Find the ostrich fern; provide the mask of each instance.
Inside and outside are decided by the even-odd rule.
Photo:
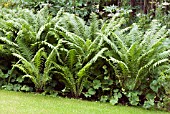
[[[57,23],[60,17],[61,14],[62,16],[62,11],[59,11],[56,16],[56,17],[53,18],[50,16],[49,15],[47,7],[46,7],[42,9],[35,14],[34,14],[32,10],[24,9],[19,9],[21,8],[10,10],[12,9],[8,9],[2,8],[0,16],[0,44],[3,44],[3,47],[6,48],[12,53],[12,52],[17,53],[28,59],[31,60],[33,54],[34,54],[42,47],[42,43],[43,41],[47,41],[51,42],[56,45],[57,40],[58,36],[56,35],[54,35],[53,31],[50,31],[49,29],[54,26],[55,23]]]
[[[111,65],[117,77],[122,88],[126,90],[135,90],[137,89],[144,83],[147,78],[151,78],[153,71],[153,69],[165,64],[169,61],[167,57],[169,56],[170,52],[168,46],[164,45],[164,43],[167,37],[168,33],[168,31],[164,28],[166,27],[157,26],[159,25],[153,22],[148,30],[144,33],[140,30],[138,28],[136,25],[133,25],[129,32],[130,33],[124,32],[129,30],[129,29],[112,32],[111,33],[108,38],[106,35],[102,34],[101,35],[106,43],[110,46],[110,51],[106,53],[107,59],[107,60]]]
[[[64,82],[68,90],[69,88],[70,90],[70,91],[74,97],[78,98],[81,94],[84,86],[84,82],[87,81],[88,75],[87,73],[89,69],[92,65],[98,58],[102,56],[102,54],[108,49],[106,48],[102,48],[102,42],[100,37],[96,37],[94,40],[86,38],[73,32],[71,32],[60,25],[60,23],[58,23],[54,26],[56,27],[52,30],[56,32],[56,34],[60,34],[60,36],[63,40],[63,44],[68,48],[64,48],[59,50],[58,49],[59,53],[57,56],[57,60],[52,63],[55,65],[56,69],[55,73],[58,74],[60,80]],[[59,59],[60,57],[60,61]]]
[[[20,59],[19,60],[16,64],[14,64],[12,69],[17,68],[22,71],[22,72],[26,74],[22,77],[24,78],[27,77],[31,79],[35,86],[37,92],[41,92],[44,88],[48,81],[51,79],[50,74],[51,70],[55,69],[54,68],[51,61],[54,60],[55,51],[60,47],[61,41],[59,41],[57,45],[58,46],[53,47],[53,49],[47,58],[47,53],[46,53],[44,48],[39,49],[36,53],[31,59],[31,60],[28,59],[23,57],[22,55],[15,53],[13,53],[14,56]]]

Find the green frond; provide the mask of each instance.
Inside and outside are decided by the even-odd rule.
[[[52,61],[56,62],[56,56],[58,58],[59,62],[63,63],[63,62],[60,57],[59,51],[58,51],[60,47],[63,42],[63,40],[59,40],[57,45],[55,47],[51,44],[47,43],[52,49],[52,50],[49,55],[45,63],[45,66],[49,66],[51,62]]]
[[[114,42],[113,42],[104,35],[99,33],[103,38],[106,43],[109,44],[113,51],[115,51],[122,59],[123,57],[123,53],[120,51],[119,50],[117,46],[117,44],[116,46]]]
[[[42,62],[41,57],[42,59],[42,53],[44,50],[44,48],[42,48],[38,50],[32,59],[31,62],[34,63],[35,67],[38,69],[40,69]]]
[[[90,37],[88,37],[92,40],[94,40],[96,37],[96,33],[100,32],[99,31],[99,24],[97,15],[94,13],[92,13],[90,17],[91,19],[91,21],[89,29]]]
[[[161,59],[166,58],[170,55],[170,50],[166,50],[168,51],[165,51],[159,54],[158,57],[159,58]]]
[[[25,58],[20,55],[16,53],[12,53],[13,55],[14,56],[20,59],[19,61],[21,61],[25,69],[26,72],[27,70],[27,73],[32,74],[32,73],[36,73],[36,76],[39,72],[34,65],[35,64],[33,64],[25,59]]]
[[[42,42],[37,42],[45,45],[47,45],[49,48],[54,49],[55,47],[53,45],[45,41],[40,41]],[[33,44],[36,45],[38,44]]]
[[[25,68],[24,69],[23,65],[19,64],[15,64],[14,66],[13,64],[13,68],[17,68],[26,74],[27,74],[27,72]]]
[[[164,26],[159,29],[158,30],[156,33],[157,34],[153,34],[153,38],[156,39],[164,38],[167,34],[166,33],[167,31],[166,26]]]
[[[51,62],[54,66],[56,69],[57,70],[58,70],[64,73],[65,68],[64,70],[64,68],[65,67],[58,64],[55,62],[51,61]]]
[[[148,59],[152,56],[153,56],[153,54],[155,50],[153,49],[151,49],[149,50],[144,53],[143,52],[141,56],[137,58],[137,63],[136,61],[137,66],[142,66],[143,65],[142,62],[145,62],[144,61],[147,57]],[[144,64],[145,64],[146,63],[144,63]],[[148,58],[148,57],[149,57],[149,58]]]
[[[57,32],[55,31],[54,30],[49,28],[49,30],[48,30],[46,35],[44,39],[46,41],[50,41],[51,40],[51,36],[55,38],[55,40],[57,40],[61,39],[59,35],[60,34],[55,33]]]
[[[61,30],[62,31],[62,35],[64,35],[64,38],[69,41],[74,43],[79,46],[83,47],[83,46],[85,43],[84,39],[77,35],[68,31],[62,27],[57,25],[56,24],[55,28]]]
[[[22,77],[25,78],[27,77],[30,78],[35,85],[36,88],[41,88],[37,86],[39,86],[39,84],[34,76],[27,74]],[[42,86],[42,85],[41,84],[41,86]]]
[[[110,57],[110,60],[114,63],[118,63],[118,64],[121,69],[124,76],[128,76],[130,72],[129,68],[126,63],[125,63],[122,61],[120,61],[112,57]]]
[[[77,50],[77,52],[83,55],[84,55],[85,52],[84,51],[82,47],[77,45],[78,44],[73,43],[69,41],[63,40],[64,41],[62,42],[67,44],[72,48]]]
[[[157,39],[159,40],[154,43],[152,44],[151,45],[152,48],[156,49],[162,45],[164,40],[166,39],[164,38],[159,38],[161,39]]]
[[[0,37],[0,40],[7,44],[11,46],[18,47],[19,47],[17,44],[11,41],[4,37]]]
[[[152,66],[155,60],[156,59],[153,59],[151,60],[146,64],[142,67],[139,68],[141,69],[139,69],[137,74],[136,77],[134,85],[135,87],[137,83],[138,83],[139,79],[144,78],[147,74],[149,71],[148,69]],[[147,69],[147,70],[146,71],[146,69]],[[142,76],[142,77],[141,78],[141,76]]]
[[[81,78],[86,75],[87,70],[89,69],[92,64],[93,63],[87,63],[83,68],[78,71],[77,75],[80,79]]]
[[[85,28],[85,21],[77,16],[74,16],[75,24],[74,22],[75,26],[74,31],[76,31],[75,34],[77,34],[79,36],[84,38],[85,39],[86,39]],[[73,21],[72,19],[71,21]]]
[[[59,22],[60,17],[62,16],[64,12],[63,8],[59,8],[61,9],[57,12],[57,15],[53,18],[52,19],[50,22],[53,24]]]
[[[123,34],[131,29],[133,27],[128,27],[124,28],[119,31],[121,35],[122,34]]]
[[[164,59],[160,60],[156,62],[153,64],[153,68],[155,68],[162,64],[167,63],[168,63],[169,59]]]
[[[77,92],[77,96],[80,96],[84,88],[84,85],[87,80],[88,77],[86,76],[87,77],[79,78],[78,77],[77,84],[77,89],[78,87],[76,94]]]
[[[35,25],[36,21],[36,15],[33,13],[34,12],[27,9],[21,9],[23,10],[19,9],[18,11],[19,17],[27,21],[29,24],[34,25]],[[33,31],[35,29],[35,32],[36,30],[38,28],[33,28]]]
[[[47,29],[49,29],[51,25],[51,23],[47,23],[47,24],[41,26],[40,29],[39,29],[37,34],[36,35],[36,40],[40,40],[41,37],[43,32]],[[42,40],[42,39],[41,38],[41,40]]]
[[[66,59],[67,58],[68,65],[70,69],[72,69],[74,65],[77,61],[77,54],[75,53],[77,53],[75,49],[72,49],[68,51],[67,55]]]
[[[15,29],[19,30],[22,26],[21,24],[11,19],[10,20],[6,20],[6,22],[5,22],[7,26],[8,27],[13,30],[15,31]]]
[[[70,77],[73,77],[72,74],[68,73],[67,75],[63,73],[56,71],[56,73],[62,76],[62,79],[59,79],[59,81],[64,83],[66,87],[66,88],[70,89],[70,90],[73,95],[76,94],[77,90],[76,89],[76,82],[75,82],[72,80],[70,80]]]
[[[125,39],[120,37],[122,37],[121,34],[115,32],[111,32],[113,33],[111,34],[114,39],[112,40],[117,40],[117,44],[122,51],[123,53],[127,52],[128,49],[127,48],[126,43],[125,45],[126,41],[125,43],[123,39]]]
[[[128,50],[127,53],[128,59],[132,61],[136,61],[138,59],[136,58],[140,56],[136,53],[138,48],[141,48],[139,47],[138,46],[139,43],[138,42],[134,42]],[[128,63],[130,61],[125,61]],[[126,57],[125,59],[127,59]]]
[[[122,18],[117,18],[117,16],[113,16],[109,21],[108,23],[107,21],[102,25],[101,32],[106,35],[107,35],[107,36],[111,34],[111,32],[112,32],[119,29],[121,25],[125,22],[125,20],[122,16]]]
[[[85,32],[84,32],[86,28],[85,21],[74,14],[64,13],[65,14],[61,17],[58,25],[59,25],[68,30],[68,31],[73,33],[79,36],[84,38],[85,40],[86,37]]]
[[[41,26],[46,24],[47,22],[48,24],[49,16],[49,12],[48,7],[45,7],[43,8],[39,11],[38,11],[36,15],[36,19],[37,25],[36,26],[42,27]]]
[[[90,44],[89,46],[88,44],[87,50],[96,49],[98,49],[100,47],[101,47],[102,43],[103,45],[103,40],[101,43],[101,39],[102,39],[104,38],[100,38],[98,35]],[[86,41],[87,42],[88,38]],[[91,41],[91,40],[90,39],[90,41]],[[86,43],[86,44],[87,44],[88,43]],[[96,48],[96,46],[97,46],[97,47]]]
[[[19,50],[20,54],[21,53],[23,57],[27,59],[29,61],[31,61],[32,55],[33,57],[33,52],[32,52],[30,47],[29,46],[28,42],[21,38],[18,38],[17,41],[17,43],[19,47],[18,46]]]
[[[24,61],[28,62],[25,58],[20,55],[16,53],[12,53],[14,56]]]
[[[57,64],[55,64],[55,66],[57,69],[61,69],[61,71],[57,71],[55,72],[61,75],[62,75],[62,79],[59,80],[63,81],[66,86],[66,87],[71,89],[72,94],[76,95],[77,91],[76,82],[73,75],[69,69],[68,67],[64,67],[60,66]]]
[[[102,48],[90,61],[89,63],[93,63],[97,61],[98,58],[102,56],[103,53],[107,50],[109,49],[106,48]]]

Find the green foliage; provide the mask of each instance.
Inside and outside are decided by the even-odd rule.
[[[58,56],[58,59],[55,61],[53,63],[57,71],[56,72],[61,78],[58,79],[61,80],[65,83],[65,84],[68,89],[70,89],[71,92],[73,96],[77,98],[78,97],[80,96],[83,89],[84,83],[87,80],[88,76],[87,72],[91,66],[102,54],[106,49],[107,48],[104,48],[98,52],[96,51],[95,55],[91,58],[88,58],[84,55],[87,53],[88,55],[92,53],[89,49],[89,53],[85,52],[84,46],[81,44],[82,45],[77,44],[80,42],[77,42],[65,41],[69,39],[67,39],[63,42],[67,42],[70,46],[71,43],[71,48],[73,44],[74,46],[72,47],[75,49],[65,50],[60,50],[60,53],[56,56]],[[68,32],[67,35],[75,39],[78,38],[76,37],[81,38],[77,36]],[[66,56],[62,58],[61,57],[64,52]],[[80,49],[82,53],[79,53],[79,51]],[[82,41],[83,41],[83,39],[79,40]],[[61,65],[58,63],[61,62]],[[86,43],[85,40],[84,43]],[[75,46],[76,44],[76,47],[73,47]],[[57,62],[58,61],[60,62]]]
[[[128,98],[131,105],[137,106],[138,105],[140,100],[139,97],[140,94],[142,94],[136,91],[133,92],[129,92],[127,95]]]
[[[113,95],[111,99],[110,98],[110,103],[113,105],[117,104],[119,100],[122,96],[121,92],[117,89],[113,90]]]
[[[23,78],[27,77],[30,78],[35,85],[36,91],[38,92],[42,90],[43,90],[43,88],[46,84],[47,82],[50,78],[49,73],[51,69],[50,66],[50,65],[44,67],[46,68],[43,68],[43,72],[40,70],[42,70],[41,65],[43,64],[47,64],[42,62],[44,61],[40,60],[44,57],[44,50],[42,47],[34,56],[31,61],[28,60],[22,56],[16,53],[13,53],[13,55],[17,57],[18,59],[19,57],[19,61],[14,65],[13,64],[14,69],[15,67],[22,71],[25,75],[24,74]]]
[[[161,65],[166,64],[168,60],[167,58],[169,54],[168,46],[167,48],[163,43],[166,39],[166,36],[168,33],[165,27],[161,27],[154,23],[153,22],[150,29],[149,29],[144,33],[140,31],[137,27],[138,26],[132,26],[132,28],[128,34],[116,31],[117,32],[112,32],[110,36],[112,38],[108,39],[105,35],[104,37],[104,41],[105,40],[107,44],[109,44],[111,49],[108,56],[109,58],[108,60],[115,72],[120,84],[123,89],[128,90],[134,90],[139,88],[142,83],[146,83],[148,82],[144,81],[147,77],[148,75],[153,73],[153,69],[156,68]]]
[[[7,80],[10,74],[10,69],[6,75],[0,68],[0,87],[7,83]]]
[[[87,7],[81,5],[89,4],[89,1],[80,1],[75,2],[69,1],[66,5],[74,6],[74,14],[63,12],[63,9],[56,14],[55,10],[59,10],[58,9],[48,5],[59,5],[65,3],[60,1],[50,1],[44,5],[38,2],[34,3],[39,5],[35,7],[29,6],[34,9],[22,9],[18,7],[13,9],[3,8],[0,12],[0,86],[4,89],[16,91],[32,91],[43,92],[44,95],[49,94],[52,96],[62,95],[63,96],[69,96],[77,98],[81,97],[82,98],[104,102],[109,102],[113,105],[120,103],[136,106],[142,106],[146,108],[158,107],[160,108],[169,106],[169,102],[170,88],[169,84],[170,80],[169,63],[170,48],[169,31],[166,26],[161,25],[161,20],[151,20],[145,15],[137,22],[127,27],[129,24],[129,16],[130,10],[120,9],[114,6],[108,7],[105,10],[109,11],[111,17],[107,19],[98,19],[99,17],[94,13],[89,14],[90,10],[88,13],[81,14],[78,9],[82,7]],[[82,17],[87,15],[90,17],[86,21]],[[94,3],[99,1],[92,1],[93,6],[96,7]],[[77,14],[82,15],[80,18]]]

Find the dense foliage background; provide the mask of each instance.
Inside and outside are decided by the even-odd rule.
[[[95,1],[82,0],[78,1],[72,0],[73,1],[61,0],[43,0],[37,1],[5,0],[1,2],[0,21],[0,85],[1,89],[29,92],[37,92],[45,95],[71,97],[104,102],[109,102],[114,105],[119,103],[125,105],[142,106],[145,108],[150,108],[169,109],[170,105],[170,20],[169,1],[144,0],[139,2],[144,3],[150,3],[150,5],[138,5],[138,2],[133,0],[130,1],[126,0],[121,2],[120,0],[104,1],[99,0]]]

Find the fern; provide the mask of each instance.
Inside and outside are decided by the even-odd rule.
[[[17,43],[19,47],[18,48],[19,52],[28,60],[30,61],[32,57],[33,53],[30,48],[28,43],[25,43],[27,42],[22,39],[20,37],[18,40],[17,38]]]
[[[122,87],[128,90],[134,90],[140,87],[141,84],[145,82],[144,80],[147,76],[148,78],[150,74],[152,74],[153,69],[155,69],[169,61],[167,57],[169,56],[169,51],[168,46],[164,45],[164,43],[166,40],[167,35],[167,31],[165,28],[155,24],[156,23],[151,23],[151,27],[144,33],[143,32],[139,30],[137,25],[133,25],[131,29],[127,28],[128,31],[129,29],[129,32],[115,31],[106,35],[101,33],[98,35],[101,35],[106,43],[109,45],[109,49],[113,49],[110,51],[114,52],[110,55],[112,55],[109,60],[105,58],[111,65],[114,70],[117,77]],[[130,86],[129,87],[129,83],[134,83]]]
[[[40,69],[41,67],[42,59],[41,61],[42,55],[43,50],[44,52],[44,48],[42,48],[38,50],[36,54],[35,54],[33,59],[30,61],[35,64],[33,65],[35,65],[37,69]]]
[[[93,39],[95,39],[97,34],[95,34],[99,32],[99,21],[97,15],[94,13],[92,13],[91,16],[91,22],[89,28],[89,32],[90,34],[89,39],[95,40]]]
[[[77,53],[76,55],[76,50],[74,49],[70,50],[69,50],[67,54],[67,57],[66,57],[69,64],[70,65],[68,65],[71,70],[76,62],[77,56],[76,58]]]
[[[48,63],[47,65],[47,60],[49,61],[49,58],[46,59],[46,62],[43,62],[41,59],[41,58],[46,56],[47,55],[43,53],[45,53],[43,48],[39,49],[38,51],[31,60],[31,61],[28,60],[21,55],[16,53],[13,53],[14,56],[20,59],[19,60],[14,66],[13,64],[13,68],[17,68],[24,72],[26,74],[22,77],[24,78],[26,77],[30,78],[35,85],[35,87],[37,91],[37,92],[43,90],[45,85],[46,85],[48,80],[50,80],[49,73],[55,68],[50,65],[53,63],[48,62]],[[42,68],[41,64],[45,64],[45,68],[43,68],[43,72],[41,72]]]
[[[17,44],[11,41],[4,37],[0,37],[0,40],[10,45],[15,47],[19,47]]]

